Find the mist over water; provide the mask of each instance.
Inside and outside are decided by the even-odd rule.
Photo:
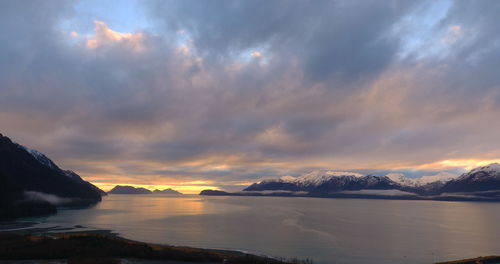
[[[95,207],[81,210],[61,210],[57,215],[40,219],[40,226],[66,226],[83,225],[87,227],[113,230],[125,237],[139,241],[210,248],[235,249],[281,257],[311,258],[317,263],[425,263],[494,254],[500,252],[500,244],[496,242],[500,234],[500,203],[377,200],[258,197],[219,197],[140,195],[110,195]]]

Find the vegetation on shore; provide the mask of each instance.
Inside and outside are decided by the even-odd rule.
[[[82,233],[64,233],[38,236],[32,235],[24,235],[9,233],[0,233],[0,260],[59,259],[67,259],[74,263],[98,263],[104,261],[107,263],[119,263],[119,258],[130,258],[150,260],[165,260],[199,262],[226,263],[257,264],[309,264],[313,261],[302,261],[296,260],[288,261],[275,259],[263,256],[258,256],[235,251],[217,250],[203,249],[149,244],[125,239],[117,236],[84,232]]]
[[[500,262],[500,256],[484,256],[486,257],[482,257],[467,259],[459,260],[443,262],[435,263],[438,264],[499,264]]]

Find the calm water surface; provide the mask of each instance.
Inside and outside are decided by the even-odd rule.
[[[274,197],[229,197],[126,195],[110,195],[95,207],[81,210],[64,210],[52,217],[37,219],[41,222],[40,226],[69,226],[80,225],[102,229],[111,229],[128,238],[148,242],[210,248],[236,249],[282,257],[313,258],[315,263],[431,263],[435,261],[488,255],[500,253],[500,203],[371,200],[357,199],[280,198]]]

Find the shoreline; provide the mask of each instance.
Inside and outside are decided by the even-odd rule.
[[[234,249],[205,248],[144,242],[124,237],[112,230],[104,229],[96,229],[78,225],[71,227],[54,226],[50,227],[34,227],[40,222],[28,221],[11,221],[9,222],[0,222],[0,264],[7,263],[28,263],[32,264],[49,262],[58,264],[69,263],[102,263],[145,264],[168,263],[174,264],[207,263],[218,263],[287,264],[313,264],[312,260],[308,259],[304,260],[280,258],[256,252]],[[79,245],[76,251],[85,251],[89,249],[85,242],[90,242],[100,241],[103,250],[90,247],[90,254],[80,255],[53,255],[53,253],[46,255],[24,250],[28,248],[32,249],[39,247],[47,247],[63,252],[68,251],[57,248],[57,242],[63,240],[75,242]],[[489,263],[500,263],[500,256],[492,255],[463,259],[437,262],[434,264],[466,264]],[[18,255],[4,255],[8,252],[17,250],[5,246],[12,242],[23,249]],[[140,252],[136,255],[127,253],[120,254],[124,249],[129,251],[130,247],[135,248],[147,249],[146,252]],[[106,250],[108,246],[114,247],[115,252]],[[155,254],[158,252],[168,252],[165,254]],[[6,229],[9,225],[15,228]],[[56,247],[53,246],[56,241]]]
[[[83,233],[115,236],[127,240],[160,246],[183,247],[188,248],[208,250],[225,251],[232,251],[244,254],[254,255],[274,259],[278,259],[278,257],[273,256],[260,252],[240,249],[224,248],[217,248],[197,247],[185,246],[176,244],[147,242],[134,240],[133,238],[128,238],[113,230],[107,229],[100,229],[88,227],[80,225],[76,225],[72,227],[67,227],[55,225],[50,227],[36,227],[37,224],[41,224],[41,222],[31,221],[10,221],[6,222],[0,222],[0,233],[12,233],[22,235],[33,235],[48,236],[60,234],[81,234]],[[15,228],[6,229],[5,226],[11,226]]]
[[[487,263],[493,264],[500,263],[500,256],[483,256],[481,257],[471,258],[467,259],[455,260],[452,261],[438,262],[434,264],[489,264]]]
[[[20,222],[13,221],[1,223],[5,226],[14,228],[3,228],[0,224],[0,261],[17,261],[60,260],[98,258],[88,263],[99,262],[102,258],[116,260],[116,263],[149,263],[148,261],[187,261],[191,263],[223,263],[290,264],[313,263],[308,260],[287,260],[259,253],[242,250],[207,248],[203,248],[143,242],[123,237],[111,230],[92,229],[84,226],[66,227],[57,226],[40,228],[34,226],[38,223],[32,221]],[[100,245],[99,249],[95,247],[96,240]],[[128,259],[135,259],[133,262]],[[82,251],[87,253],[82,255]],[[62,252],[70,252],[66,254]]]
[[[226,196],[247,197],[269,197],[292,198],[307,198],[330,199],[355,199],[378,200],[393,200],[416,201],[431,201],[454,202],[485,202],[496,203],[500,202],[500,196],[495,197],[479,196],[462,196],[458,195],[454,196],[450,195],[446,196],[432,196],[410,195],[382,195],[360,194],[352,194],[337,192],[339,193],[321,194],[295,194],[287,192],[261,193],[255,192],[255,193],[215,191],[207,190],[211,192],[206,192],[204,191],[200,192],[199,196],[216,196],[222,197]]]

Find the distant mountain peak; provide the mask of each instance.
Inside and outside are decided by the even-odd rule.
[[[418,187],[423,186],[427,184],[439,182],[441,183],[445,183],[452,180],[457,178],[458,175],[446,172],[440,172],[433,175],[423,176],[419,178],[408,178],[405,174],[401,173],[390,173],[386,175],[389,179],[403,186],[414,187]]]
[[[118,185],[108,192],[110,194],[150,194],[153,193],[149,190],[145,188],[139,187],[130,186],[122,185]]]
[[[357,177],[363,177],[364,175],[359,173],[343,171],[325,170],[315,170],[317,171],[312,171],[302,175],[298,177],[288,176],[284,176],[278,179],[281,181],[295,184],[304,185],[309,185],[316,186],[330,180],[335,177],[342,177],[346,176]]]
[[[420,185],[420,183],[418,181],[418,180],[406,177],[405,174],[401,173],[390,173],[386,175],[386,176],[393,181],[403,186],[408,186],[415,187]]]
[[[183,194],[171,188],[168,188],[163,190],[155,189],[153,192],[153,193],[158,194],[173,194],[178,195]]]
[[[356,172],[329,170],[319,170],[306,173],[298,177],[289,176],[285,176],[275,179],[265,180],[251,185],[242,191],[279,191],[277,190],[296,192],[325,193],[356,190],[371,189],[381,190],[386,189],[395,189],[417,193],[437,193],[442,186],[458,177],[458,175],[446,172],[441,172],[433,175],[425,176],[418,178],[410,178],[401,173],[390,173],[386,175],[364,175]]]
[[[366,175],[354,172],[339,171],[331,170],[319,170],[303,174],[302,176],[298,177],[287,176],[272,180],[266,180],[253,184],[243,190],[246,191],[263,191],[276,190],[298,192],[298,191],[313,192],[325,192],[338,191],[343,189],[347,189],[351,190],[367,188],[382,189],[392,188],[392,186],[397,184],[393,182],[386,176]]]
[[[442,192],[450,193],[463,192],[475,192],[496,191],[500,190],[500,164],[495,163],[485,166],[477,167],[468,172],[463,174],[455,180],[450,181],[442,188]]]
[[[491,163],[491,164],[484,166],[478,167],[473,169],[468,173],[474,173],[479,171],[490,172],[495,172],[500,173],[500,163]]]
[[[463,180],[485,180],[488,178],[496,178],[500,179],[500,164],[498,163],[493,163],[488,165],[475,168],[459,177],[458,179]]]

